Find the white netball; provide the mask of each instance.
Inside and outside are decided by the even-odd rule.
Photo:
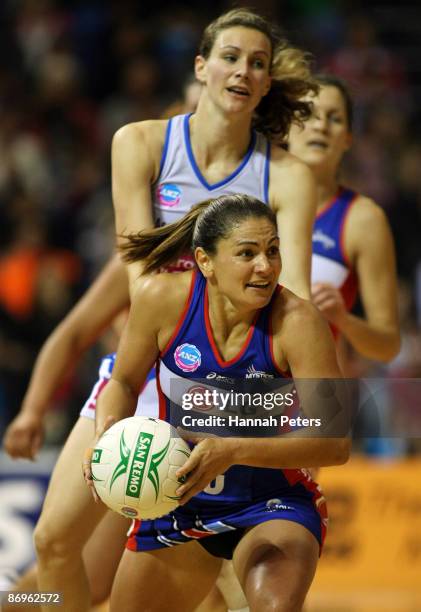
[[[117,422],[102,435],[94,449],[91,464],[94,486],[101,500],[111,509],[127,517],[141,519],[155,519],[177,508],[179,497],[175,494],[180,482],[175,475],[178,468],[184,464],[190,454],[190,449],[186,442],[179,437],[175,428],[166,422],[155,418],[140,416],[134,416]]]

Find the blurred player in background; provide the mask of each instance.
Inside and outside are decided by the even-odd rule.
[[[395,254],[392,235],[384,212],[373,200],[341,185],[338,175],[342,158],[352,143],[352,100],[344,82],[332,76],[324,75],[316,77],[321,89],[313,99],[313,115],[302,127],[292,126],[288,138],[289,151],[307,163],[311,168],[316,179],[318,200],[316,218],[313,235],[312,280],[312,300],[333,327],[335,333],[343,335],[356,351],[367,358],[385,362],[390,361],[397,353],[400,346],[397,304],[397,288]],[[364,316],[356,316],[350,312],[358,293],[364,309]]]

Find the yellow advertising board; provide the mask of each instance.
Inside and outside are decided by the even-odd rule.
[[[388,461],[353,458],[347,465],[320,470],[319,481],[327,497],[330,521],[325,547],[309,597],[310,610],[342,612],[421,612],[421,460]]]

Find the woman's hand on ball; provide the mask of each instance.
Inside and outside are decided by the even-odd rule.
[[[93,481],[93,477],[91,467],[91,463],[94,447],[93,445],[85,450],[83,459],[82,464],[82,468],[83,474],[85,481],[91,492],[96,503],[99,499],[99,498],[96,492]]]
[[[185,482],[178,488],[176,492],[180,497],[179,504],[183,505],[193,497],[203,490],[219,475],[225,472],[231,465],[230,459],[231,454],[228,448],[229,440],[225,438],[211,437],[204,437],[190,433],[182,437],[190,442],[194,442],[195,446],[187,460],[182,467],[177,470],[176,475],[179,479],[186,478]]]
[[[85,450],[83,459],[82,464],[82,469],[84,478],[87,485],[91,491],[95,502],[98,502],[100,498],[98,496],[94,486],[91,464],[94,449],[98,441],[106,430],[108,429],[116,422],[114,417],[108,416],[105,421],[102,425],[97,426],[96,431],[95,437],[91,446],[90,446]]]

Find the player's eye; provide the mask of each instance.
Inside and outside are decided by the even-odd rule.
[[[246,258],[252,258],[254,254],[254,252],[250,249],[243,249],[237,254],[241,257]]]
[[[256,68],[261,69],[265,68],[265,64],[264,60],[256,58],[253,62],[253,67]]]
[[[267,253],[269,257],[275,257],[279,256],[279,247],[275,246],[273,246],[269,248]]]
[[[339,124],[345,123],[341,115],[337,114],[333,114],[329,117],[331,122]]]

